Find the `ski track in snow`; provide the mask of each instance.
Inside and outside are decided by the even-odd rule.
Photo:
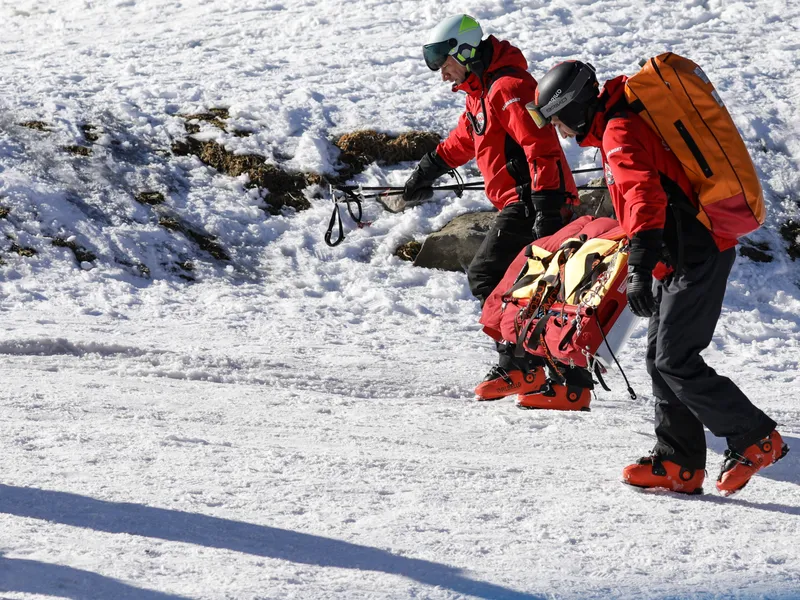
[[[787,0],[684,0],[643,5],[629,0],[477,1],[431,5],[409,0],[176,1],[172,0],[22,0],[0,5],[4,34],[0,67],[0,206],[11,209],[0,225],[4,240],[0,270],[0,357],[4,387],[0,406],[0,593],[4,599],[343,599],[800,598],[800,411],[800,273],[777,230],[798,209],[800,6]],[[476,404],[471,391],[494,360],[463,274],[419,270],[391,256],[398,244],[423,237],[459,214],[489,207],[480,193],[441,199],[394,216],[364,207],[372,226],[355,230],[335,249],[321,242],[331,203],[316,198],[308,211],[265,217],[261,192],[167,149],[186,134],[180,115],[228,106],[231,126],[256,132],[242,139],[202,124],[203,134],[240,153],[258,153],[285,167],[330,172],[337,161],[330,137],[359,129],[449,131],[463,105],[424,65],[418,48],[438,19],[467,9],[489,32],[523,47],[536,77],[564,58],[592,61],[601,79],[635,71],[638,59],[671,49],[703,65],[733,113],[762,176],[770,210],[768,224],[750,238],[771,247],[772,264],[737,260],[708,360],[776,419],[793,451],[734,497],[722,498],[712,489],[725,442],[708,433],[709,471],[703,497],[641,492],[619,484],[621,467],[653,447],[652,400],[643,363],[644,323],[619,358],[639,398],[631,400],[616,369],[607,376],[612,392],[599,389],[590,414],[519,411],[510,400]],[[132,199],[141,190],[163,191],[166,208],[216,239],[231,255],[230,265],[213,260],[181,235],[157,227],[158,212]],[[366,184],[401,184],[413,165],[370,166],[357,179]],[[102,134],[88,158],[65,155],[61,146],[85,143],[80,127],[90,122]],[[53,236],[70,236],[99,258],[81,269],[69,249],[50,245]],[[594,165],[594,153],[566,145],[572,167]],[[51,125],[49,134],[21,128],[18,123],[35,118]],[[8,251],[11,241],[38,253],[27,259]],[[193,261],[190,286],[176,264]]]

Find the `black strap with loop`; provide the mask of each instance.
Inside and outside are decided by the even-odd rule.
[[[598,381],[605,391],[611,392],[610,387],[606,383],[602,375],[601,366],[599,363],[595,363],[594,373]]]
[[[334,199],[334,206],[329,224],[324,236],[324,240],[328,246],[334,247],[340,244],[345,238],[344,230],[340,211],[339,200]],[[341,201],[346,203],[348,213],[358,227],[362,227],[366,224],[362,220],[363,213],[361,199],[357,196],[353,190],[347,189],[341,189],[344,193],[344,197]],[[337,222],[338,219],[338,238],[334,241],[332,238],[333,230]],[[351,203],[356,205],[357,213],[354,213]]]

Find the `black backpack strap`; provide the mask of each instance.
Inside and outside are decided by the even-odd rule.
[[[637,113],[644,109],[643,104],[639,110],[635,110],[632,106],[628,104],[624,97],[623,97],[606,111],[606,117],[608,121],[617,118],[624,118],[629,116],[629,112]]]
[[[486,78],[485,87],[487,96],[492,86],[498,79],[502,77],[515,74],[521,74],[524,70],[511,66],[502,67],[494,71],[487,73]]]

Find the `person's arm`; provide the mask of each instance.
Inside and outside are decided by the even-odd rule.
[[[624,118],[611,119],[607,126],[603,139],[603,148],[615,185],[623,197],[623,205],[615,208],[623,212],[617,216],[631,238],[646,231],[662,231],[665,223],[668,200],[661,182],[661,175],[652,152],[645,147],[645,140],[652,135],[649,130],[639,131],[639,124]],[[640,127],[648,127],[643,122]]]
[[[411,204],[423,202],[430,199],[433,195],[432,186],[437,179],[453,168],[463,165],[474,157],[474,143],[470,133],[468,121],[464,112],[459,120],[457,127],[452,131],[446,139],[439,143],[435,150],[426,154],[420,161],[404,185],[403,201]]]
[[[492,87],[490,100],[494,113],[502,126],[517,144],[523,148],[529,166],[531,177],[531,188],[533,193],[548,191],[568,192],[572,178],[568,165],[563,158],[563,153],[555,130],[552,125],[539,129],[525,109],[525,104],[533,99],[535,92],[533,85],[514,76],[506,76],[498,79]]]
[[[542,129],[538,128],[525,109],[525,104],[534,97],[535,88],[523,80],[509,75],[498,80],[492,88],[490,97],[493,113],[510,136],[524,151],[531,179],[531,200],[536,214],[533,227],[533,234],[535,239],[553,234],[564,225],[562,210],[570,193],[575,193],[574,183],[555,131],[551,125]]]
[[[618,216],[630,239],[628,287],[627,294],[630,307],[636,316],[649,317],[654,313],[656,305],[652,292],[652,271],[660,260],[668,199],[661,183],[661,177],[652,152],[648,151],[642,140],[647,138],[648,131],[637,131],[637,124],[627,119],[619,118],[611,121],[607,127],[603,140],[603,147],[614,184],[621,193],[623,201],[616,209],[621,212]]]
[[[450,133],[447,138],[438,145],[435,152],[449,167],[454,168],[464,165],[470,160],[475,158],[475,149],[474,142],[471,131],[471,126],[464,111],[460,117],[457,126]]]

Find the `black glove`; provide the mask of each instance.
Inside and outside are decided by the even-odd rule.
[[[403,200],[407,203],[420,203],[429,200],[433,195],[432,185],[435,180],[449,171],[451,167],[433,151],[424,155],[404,185]]]
[[[562,192],[546,191],[533,194],[532,199],[533,208],[536,213],[532,230],[534,240],[554,234],[562,228],[564,224],[561,212],[566,200],[566,194]]]
[[[653,280],[652,271],[658,262],[662,252],[663,243],[662,239],[663,229],[638,231],[630,240],[627,283],[627,300],[633,314],[639,317],[652,317],[657,308],[652,289]]]
[[[656,302],[652,290],[653,280],[651,272],[644,270],[639,267],[630,267],[627,278],[627,298],[629,306],[634,315],[638,317],[652,317],[656,310]]]

